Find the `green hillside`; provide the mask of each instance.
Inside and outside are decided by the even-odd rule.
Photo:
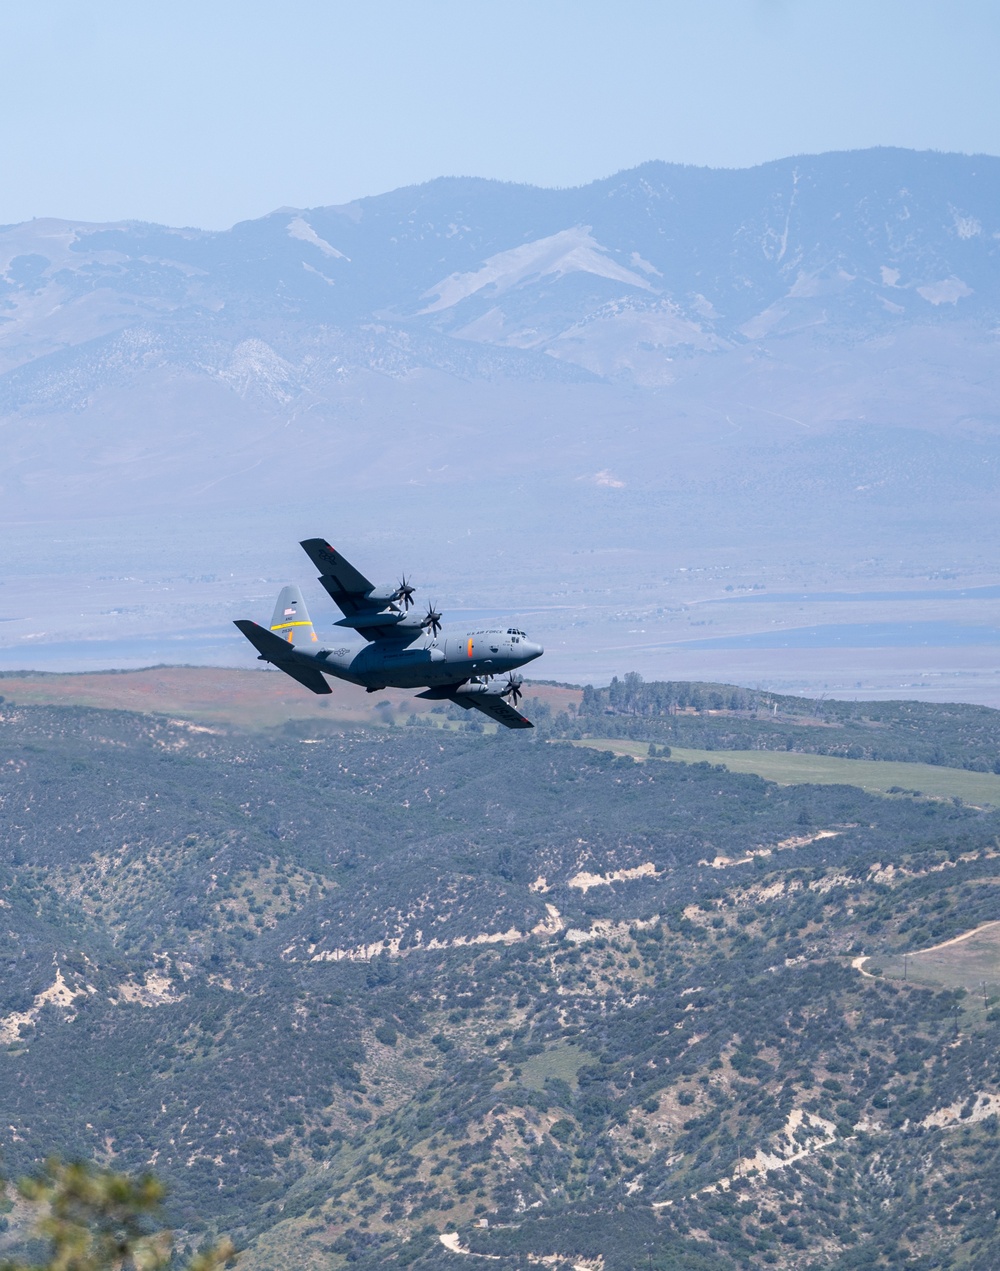
[[[462,1268],[476,1252],[500,1267],[682,1268],[915,1266],[988,1268],[996,1265],[1000,1019],[993,1003],[926,961],[903,979],[902,960],[999,918],[1000,813],[958,801],[875,794],[846,784],[778,784],[713,765],[634,759],[562,742],[543,726],[534,737],[315,724],[309,736],[241,732],[121,711],[6,704],[0,712],[0,1119],[5,1169],[18,1174],[52,1149],[163,1177],[182,1253],[218,1231],[234,1236],[245,1268]],[[15,1244],[23,1233],[14,1210],[0,1239]]]
[[[605,688],[584,688],[578,705],[568,704],[558,716],[548,713],[549,727],[566,737],[597,737],[650,740],[690,749],[784,751],[849,759],[932,764],[988,773],[1000,772],[1000,711],[968,704],[938,704],[912,701],[856,702],[802,698],[722,684],[674,682],[645,682],[639,674],[630,673]]]

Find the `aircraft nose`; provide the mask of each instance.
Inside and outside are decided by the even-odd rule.
[[[527,660],[534,660],[541,656],[544,652],[543,646],[526,640],[522,645],[522,656]]]

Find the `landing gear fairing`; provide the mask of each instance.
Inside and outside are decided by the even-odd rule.
[[[397,584],[375,586],[323,539],[308,539],[300,544],[320,571],[319,581],[344,615],[334,626],[354,630],[368,642],[363,649],[314,647],[320,644],[299,589],[293,585],[281,589],[269,630],[247,619],[234,623],[257,650],[259,659],[272,664],[318,695],[332,692],[325,676],[341,679],[375,692],[388,687],[425,689],[417,697],[450,701],[466,709],[476,708],[506,728],[531,728],[531,722],[516,709],[521,695],[521,681],[514,671],[542,655],[543,647],[529,641],[520,628],[486,628],[458,635],[442,634],[442,614],[429,603],[426,613],[412,612],[415,591],[404,575]]]

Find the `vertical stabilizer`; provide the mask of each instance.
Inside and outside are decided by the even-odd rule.
[[[293,584],[283,588],[279,594],[270,625],[270,631],[294,645],[299,645],[317,642],[317,637],[299,588]]]

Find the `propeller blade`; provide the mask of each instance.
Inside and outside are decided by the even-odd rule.
[[[436,637],[439,634],[441,627],[442,614],[434,609],[433,604],[429,604],[427,613],[421,624],[422,628],[430,628],[432,635]]]
[[[522,696],[521,685],[522,681],[511,675],[508,678],[507,686],[503,694],[505,696],[510,696],[512,704],[516,707]]]
[[[408,610],[413,605],[414,587],[407,580],[404,573],[397,588],[396,599],[403,602],[404,609]]]

